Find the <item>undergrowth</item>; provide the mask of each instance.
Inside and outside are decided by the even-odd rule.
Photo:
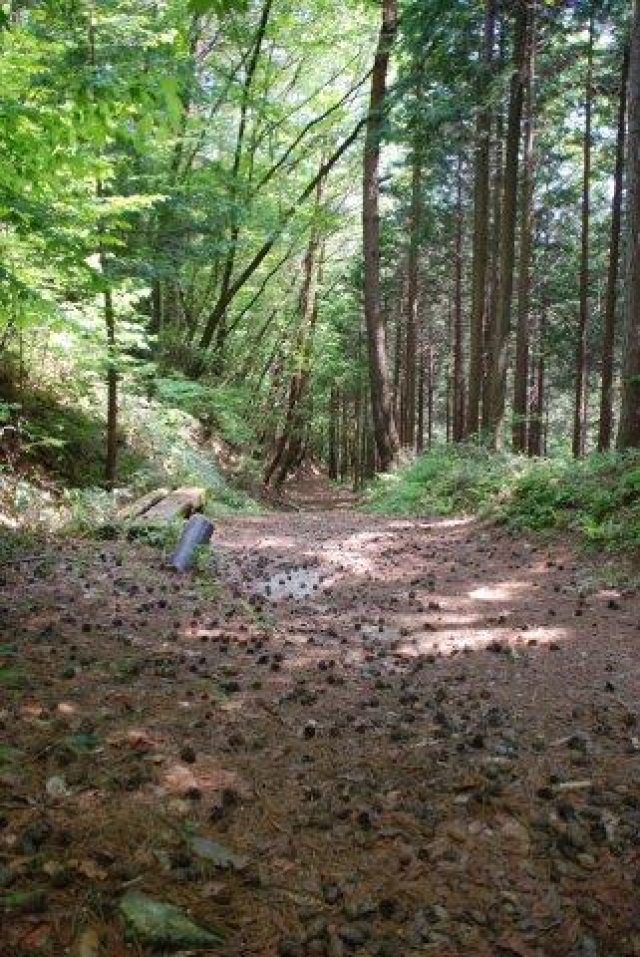
[[[212,517],[240,511],[259,511],[256,502],[240,487],[243,464],[251,456],[231,451],[252,438],[251,430],[240,426],[242,397],[225,390],[188,385],[175,379],[148,397],[121,384],[119,425],[118,486],[115,494],[103,489],[105,443],[104,396],[101,387],[73,392],[65,381],[57,388],[27,388],[17,401],[0,401],[0,525],[10,530],[37,528],[83,535],[114,526],[122,502],[157,487],[199,486],[206,490],[205,513]],[[231,478],[231,485],[220,466],[221,460]]]
[[[395,515],[448,515],[456,513],[473,513],[505,524],[516,531],[551,532],[565,531],[577,534],[584,543],[598,548],[629,553],[640,549],[640,452],[592,454],[578,461],[560,455],[549,459],[530,459],[468,445],[436,448],[422,456],[409,466],[377,479],[368,492],[365,507],[369,511]]]

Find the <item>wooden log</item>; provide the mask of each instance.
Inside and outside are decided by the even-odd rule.
[[[182,487],[170,493],[139,516],[135,524],[150,525],[167,524],[181,517],[187,517],[204,506],[206,494],[205,489],[196,487]]]
[[[124,506],[117,512],[117,516],[118,520],[126,521],[136,518],[144,513],[153,506],[170,494],[170,489],[165,488],[161,488],[152,491]]]

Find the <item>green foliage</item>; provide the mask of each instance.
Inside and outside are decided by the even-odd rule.
[[[233,11],[246,12],[248,5],[248,0],[189,0],[189,7],[191,11],[197,14],[203,14],[212,12],[220,16]]]
[[[463,512],[474,513],[499,521],[518,531],[547,533],[564,530],[575,534],[586,544],[615,551],[630,552],[640,547],[640,453],[593,455],[577,462],[562,455],[547,461],[493,453],[474,446],[438,447],[421,457],[410,466],[377,480],[368,493],[366,508],[387,514],[419,515],[446,515]]]
[[[168,378],[156,379],[154,385],[156,394],[164,405],[180,409],[195,417],[232,446],[248,446],[256,441],[256,435],[252,423],[251,397],[248,388],[238,385],[204,383],[175,375]]]
[[[70,489],[100,486],[103,480],[104,464],[104,422],[95,411],[65,404],[53,393],[33,393],[21,409],[20,426],[23,453],[27,460],[43,468],[51,474],[56,476]],[[123,483],[129,481],[144,464],[142,456],[124,443],[120,453],[120,472]]]
[[[378,478],[367,495],[367,509],[391,514],[428,514],[447,515],[455,513],[475,512],[503,492],[506,475],[507,456],[493,454],[480,447],[470,445],[464,447],[442,446],[419,458],[409,466]]]

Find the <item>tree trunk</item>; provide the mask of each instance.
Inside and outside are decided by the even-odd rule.
[[[329,477],[331,481],[336,481],[338,477],[338,412],[339,404],[338,390],[332,386],[330,395],[329,416],[328,449],[328,461]]]
[[[410,233],[407,269],[407,291],[404,375],[404,407],[402,445],[414,451],[416,443],[416,381],[418,312],[419,304],[419,251],[422,222],[422,169],[421,130],[417,130],[413,144],[411,202],[409,227]],[[416,107],[419,108],[422,101],[422,64],[416,64],[414,68],[417,72],[416,89]]]
[[[588,308],[590,273],[589,265],[590,245],[590,195],[592,120],[592,87],[594,24],[593,12],[589,20],[589,33],[587,55],[587,68],[585,92],[585,123],[583,143],[583,170],[580,280],[578,332],[575,365],[575,391],[572,451],[575,458],[584,455],[586,442],[587,388],[587,356]]]
[[[488,100],[490,91],[495,31],[495,0],[486,0],[482,63],[478,85],[478,97],[480,108],[477,116],[475,137],[474,212],[472,266],[472,299],[470,325],[468,390],[465,434],[470,437],[478,432],[480,421],[480,406],[483,370],[483,354],[488,256],[489,226],[491,111]]]
[[[400,309],[394,312],[395,330],[395,339],[393,353],[393,368],[392,389],[394,416],[399,428],[401,435],[402,433],[403,422],[401,412],[402,407],[403,367],[403,339],[402,306]],[[385,327],[389,330],[390,326],[388,319],[385,323]],[[400,300],[403,296],[400,292]]]
[[[494,330],[492,338],[487,387],[487,423],[490,443],[495,448],[499,444],[504,418],[509,340],[511,327],[511,307],[514,267],[519,153],[523,99],[523,74],[526,46],[528,0],[515,0],[515,18],[513,30],[513,70],[511,80],[507,126],[500,258],[499,291]]]
[[[625,45],[621,74],[617,129],[617,139],[614,181],[614,191],[612,199],[611,226],[607,285],[605,299],[604,329],[602,349],[600,412],[599,420],[598,452],[610,450],[612,435],[613,405],[613,373],[617,301],[623,185],[626,124],[626,108],[629,62],[629,48]]]
[[[317,289],[321,280],[323,255],[320,249],[319,226],[313,225],[303,265],[303,278],[298,304],[299,327],[293,349],[297,365],[290,377],[286,415],[272,456],[265,470],[264,484],[282,485],[301,458],[306,421],[305,412],[305,401],[308,395],[314,334],[318,312]],[[323,181],[319,180],[316,197],[316,213],[321,207]]]
[[[489,273],[485,291],[485,316],[482,349],[481,392],[481,428],[483,436],[488,436],[489,421],[488,376],[491,344],[495,335],[500,272],[500,255],[503,228],[502,221],[502,205],[504,186],[504,130],[505,126],[502,103],[499,103],[495,111],[495,133],[493,147],[493,168],[490,175],[491,207],[491,223],[488,262]],[[506,19],[501,10],[499,31],[498,58],[496,73],[502,74],[506,68],[506,56],[507,38]]]
[[[341,395],[342,400],[341,421],[340,435],[341,439],[340,466],[340,480],[342,484],[345,484],[348,478],[349,466],[349,419],[348,396],[346,390],[342,390]]]
[[[424,449],[425,439],[425,362],[424,349],[422,349],[420,355],[418,382],[417,421],[417,436],[416,449],[418,453],[422,453]]]
[[[530,457],[538,457],[542,455],[543,420],[545,405],[545,309],[543,304],[541,311],[538,326],[538,352],[534,390],[529,415],[528,443],[527,452]]]
[[[518,279],[516,345],[514,376],[512,442],[514,452],[521,453],[527,451],[527,422],[529,359],[529,320],[534,217],[533,199],[534,191],[534,125],[533,121],[536,32],[534,0],[530,8],[525,65],[525,107],[522,190],[520,229],[520,258]]]
[[[464,413],[465,409],[462,310],[463,248],[462,172],[462,161],[459,155],[457,165],[457,188],[454,263],[453,359],[452,392],[452,437],[454,442],[460,442],[464,435]]]
[[[626,282],[627,289],[626,339],[623,368],[621,411],[617,443],[619,449],[640,446],[640,0],[634,0],[633,17],[630,46],[629,73],[627,173],[628,186],[629,230]]]
[[[452,381],[453,377],[452,373],[453,339],[453,313],[451,300],[449,306],[447,316],[446,341],[448,357],[446,363],[445,404],[445,440],[448,445],[452,437]]]
[[[399,440],[394,415],[392,395],[388,373],[386,335],[381,307],[380,288],[380,250],[379,189],[380,143],[383,125],[387,75],[390,53],[397,31],[397,0],[383,0],[382,21],[372,74],[363,163],[363,242],[364,266],[364,307],[368,344],[371,399],[375,439],[382,471],[389,469],[399,450]]]
[[[116,481],[117,473],[118,382],[116,328],[115,312],[104,239],[104,226],[101,219],[98,223],[98,253],[101,274],[104,284],[103,299],[107,354],[107,408],[105,470],[105,483],[108,489],[113,489]],[[90,66],[95,70],[97,66],[96,41],[96,28],[92,14],[89,20],[88,34]],[[104,196],[104,190],[102,181],[99,177],[96,181],[95,194],[99,202]]]
[[[108,359],[107,382],[107,432],[105,470],[105,480],[108,488],[112,489],[115,485],[117,473],[117,430],[118,408],[117,385],[118,381],[117,364],[117,351],[115,329],[115,314],[111,288],[107,287],[104,292],[104,309],[107,339]]]

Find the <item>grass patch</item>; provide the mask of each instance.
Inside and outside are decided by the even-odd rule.
[[[21,690],[27,687],[28,683],[27,679],[23,672],[13,667],[0,667],[0,686],[12,690]]]
[[[0,767],[15,764],[22,757],[22,753],[17,748],[0,743]]]
[[[370,511],[394,515],[427,515],[476,514],[504,523],[516,531],[535,532],[569,531],[577,534],[584,543],[614,552],[634,552],[640,548],[640,452],[593,454],[580,461],[561,456],[538,460],[463,445],[438,448],[422,456],[409,466],[377,480],[367,493],[365,508]]]

